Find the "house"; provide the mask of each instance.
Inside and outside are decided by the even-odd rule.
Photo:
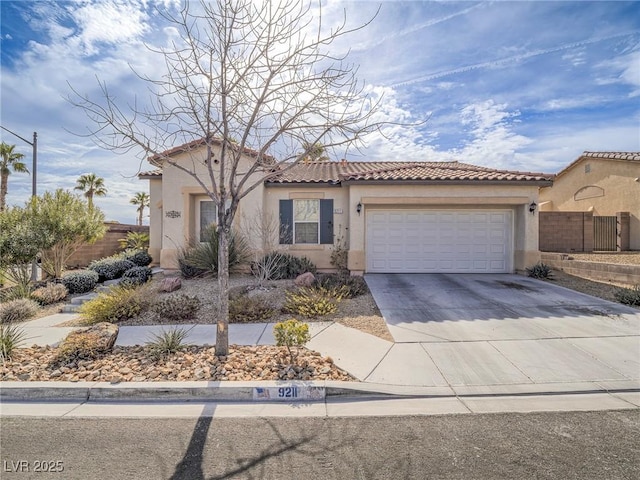
[[[394,272],[506,273],[523,270],[539,260],[537,203],[539,187],[551,185],[551,175],[496,170],[457,162],[316,162],[300,163],[289,169],[271,170],[272,176],[259,184],[239,204],[235,225],[264,225],[266,217],[274,223],[269,243],[293,255],[306,256],[322,270],[332,270],[330,258],[336,242],[342,242],[348,250],[348,267],[352,274]],[[194,179],[171,163],[195,165],[205,173],[203,162],[205,148],[188,144],[149,159],[156,170],[139,174],[139,178],[149,180],[151,201],[150,224],[150,252],[163,268],[177,268],[177,253],[189,238],[198,239],[203,228],[216,220],[215,206]],[[249,234],[254,252],[264,250],[264,240]],[[256,153],[248,149],[242,154],[248,165],[256,159]],[[261,175],[269,171],[266,164]]]
[[[628,217],[628,232],[624,235],[628,240],[628,250],[640,250],[640,152],[586,152],[561,171],[554,178],[553,185],[545,186],[540,189],[540,212],[590,212],[594,217],[615,216],[622,214],[620,218]]]

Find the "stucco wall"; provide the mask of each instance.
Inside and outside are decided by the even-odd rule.
[[[348,228],[352,211],[355,215],[355,210],[349,209],[349,193],[347,188],[343,187],[270,187],[265,189],[264,196],[265,211],[274,214],[278,220],[279,208],[279,200],[284,199],[334,199],[334,213],[333,217],[334,227],[334,239],[341,236],[348,240]],[[307,257],[321,270],[330,270],[334,268],[329,261],[333,247],[332,245],[277,245],[277,230],[276,233],[275,244],[281,250],[296,256]]]
[[[539,261],[538,240],[538,215],[529,213],[528,205],[533,201],[538,202],[538,187],[489,185],[484,186],[466,185],[351,185],[350,190],[349,211],[354,213],[359,202],[363,203],[363,211],[361,215],[353,214],[349,230],[350,245],[349,260],[349,268],[353,271],[360,272],[365,270],[366,262],[366,212],[372,208],[389,207],[397,208],[468,209],[494,208],[499,209],[510,208],[514,213],[514,226],[513,265],[517,272]]]
[[[595,158],[583,158],[567,171],[555,178],[553,186],[541,188],[540,193],[541,210],[546,211],[571,211],[592,212],[594,216],[612,216],[619,212],[630,212],[630,250],[640,250],[640,179],[640,166],[638,162],[619,160],[606,160]]]
[[[530,214],[528,206],[533,201],[538,202],[538,187],[523,185],[484,185],[411,185],[405,184],[321,186],[265,186],[261,184],[241,201],[236,217],[234,228],[241,230],[250,241],[257,256],[264,250],[263,238],[255,232],[261,217],[268,216],[277,226],[279,214],[279,200],[302,198],[334,199],[334,237],[343,236],[349,250],[349,267],[352,273],[362,273],[365,269],[366,233],[365,220],[367,210],[375,207],[476,209],[481,208],[510,209],[513,213],[514,236],[512,249],[514,270],[520,271],[538,261],[538,214]],[[152,228],[152,248],[159,248],[161,265],[165,268],[177,268],[176,253],[195,233],[196,198],[204,193],[191,176],[170,165],[165,165],[161,187],[152,180],[152,220],[163,225],[162,230]],[[278,230],[274,229],[269,244],[297,256],[305,256],[315,263],[321,271],[333,269],[330,261],[333,245],[278,245]],[[207,178],[205,167],[201,164],[198,168],[202,178]],[[363,204],[363,211],[358,216],[356,209],[358,202]],[[179,161],[192,162],[186,153]],[[160,195],[162,202],[155,201]]]
[[[162,195],[162,224],[160,261],[163,268],[177,268],[177,255],[179,250],[195,237],[196,231],[196,199],[203,198],[206,194],[204,188],[198,185],[192,176],[172,165],[166,164],[163,168]],[[240,201],[233,227],[239,229],[241,217],[251,217],[261,207],[264,185],[261,183]],[[208,180],[208,173],[203,163],[205,152],[204,148],[198,151],[177,155],[173,160],[184,164],[198,173],[200,179],[206,184],[211,184]],[[241,175],[254,160],[248,157],[241,165],[238,171]],[[214,177],[219,177],[219,167],[214,164]],[[258,180],[263,174],[254,174],[253,179]],[[214,157],[219,155],[219,151],[214,151]],[[247,187],[252,184],[248,182]]]
[[[155,178],[150,180],[149,179],[150,203],[149,207],[150,211],[150,216],[149,233],[150,237],[149,252],[153,259],[154,264],[160,264],[160,254],[162,246],[162,233],[163,229],[162,214],[163,209],[162,192],[162,178]]]

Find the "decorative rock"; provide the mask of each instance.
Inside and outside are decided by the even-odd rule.
[[[170,278],[165,278],[160,282],[159,291],[162,292],[172,292],[177,290],[182,287],[182,283],[180,277],[168,277]]]
[[[310,272],[307,272],[300,275],[294,280],[294,284],[297,286],[301,286],[308,287],[312,285],[315,281],[315,279],[314,275]]]
[[[72,332],[66,337],[61,346],[68,342],[72,343],[75,336],[80,335],[93,337],[95,340],[95,349],[99,352],[107,352],[111,351],[118,335],[118,326],[114,324],[106,322],[101,322],[89,327],[79,329]]]
[[[226,357],[216,357],[213,348],[192,347],[162,359],[151,358],[145,348],[133,347],[115,347],[112,352],[101,355],[91,360],[84,359],[54,368],[52,361],[57,353],[57,348],[41,347],[19,349],[13,359],[0,364],[0,381],[37,381],[108,382],[115,383],[135,381],[201,381],[298,380],[354,380],[351,376],[342,371],[329,359],[303,348],[299,349],[295,362],[291,364],[285,348],[272,346],[231,346],[229,353]]]

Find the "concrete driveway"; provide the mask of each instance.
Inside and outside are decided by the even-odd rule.
[[[440,274],[368,274],[366,280],[396,342],[365,380],[371,382],[411,385],[462,387],[492,387],[525,385],[540,385],[540,390],[571,389],[634,389],[640,387],[640,310],[609,302],[545,282],[517,275],[497,274],[490,275]]]

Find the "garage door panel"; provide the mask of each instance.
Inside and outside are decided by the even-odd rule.
[[[500,273],[509,272],[512,264],[512,224],[510,211],[472,211],[448,210],[444,211],[395,210],[391,211],[367,211],[367,242],[366,246],[367,264],[367,272],[418,272],[422,273],[437,272],[477,272]]]

